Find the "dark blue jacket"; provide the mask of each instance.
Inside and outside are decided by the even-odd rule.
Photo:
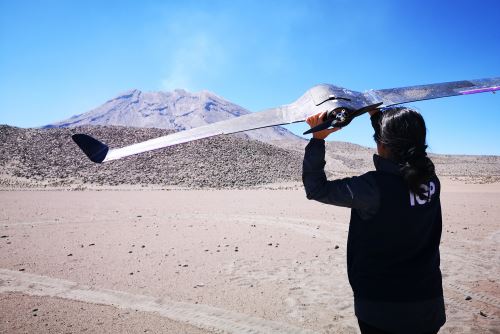
[[[348,276],[354,293],[355,311],[358,318],[373,326],[396,333],[416,333],[435,330],[444,324],[445,318],[439,257],[439,245],[441,234],[440,184],[437,176],[427,185],[430,201],[416,196],[409,191],[399,171],[398,165],[374,154],[375,171],[358,176],[328,181],[324,171],[325,141],[316,139],[312,139],[306,148],[303,166],[303,181],[307,197],[324,203],[352,208],[348,242]]]

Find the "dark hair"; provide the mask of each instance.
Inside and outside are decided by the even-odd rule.
[[[389,154],[389,158],[400,165],[400,171],[410,190],[420,196],[425,196],[424,189],[420,188],[420,185],[428,181],[435,173],[435,169],[434,165],[427,155],[426,150],[426,128],[424,119],[417,111],[404,107],[388,107],[380,113],[373,125],[375,130],[374,138],[376,142],[384,145],[388,148]]]

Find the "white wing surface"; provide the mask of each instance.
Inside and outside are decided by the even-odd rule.
[[[77,144],[91,160],[98,163],[110,161],[137,154],[191,141],[223,134],[231,134],[256,129],[305,121],[308,116],[342,107],[358,110],[368,106],[383,103],[383,107],[410,102],[451,96],[472,94],[500,90],[500,78],[490,78],[488,79],[459,81],[389,89],[371,90],[361,93],[333,85],[325,84],[314,86],[295,102],[282,106],[195,128],[175,133],[116,149],[109,149],[107,145],[85,134],[76,134],[72,137]]]

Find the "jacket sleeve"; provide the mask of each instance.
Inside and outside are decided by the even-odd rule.
[[[324,169],[325,163],[325,141],[313,138],[308,144],[305,149],[302,178],[307,198],[311,200],[315,200],[327,204],[358,209],[362,215],[366,217],[374,215],[378,210],[380,198],[379,192],[375,180],[369,173],[359,176],[328,181]]]

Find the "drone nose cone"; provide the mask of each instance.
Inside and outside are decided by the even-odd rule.
[[[96,163],[102,163],[108,153],[109,147],[103,143],[97,140],[90,136],[83,134],[75,134],[71,136],[74,141],[87,156],[90,160]]]

